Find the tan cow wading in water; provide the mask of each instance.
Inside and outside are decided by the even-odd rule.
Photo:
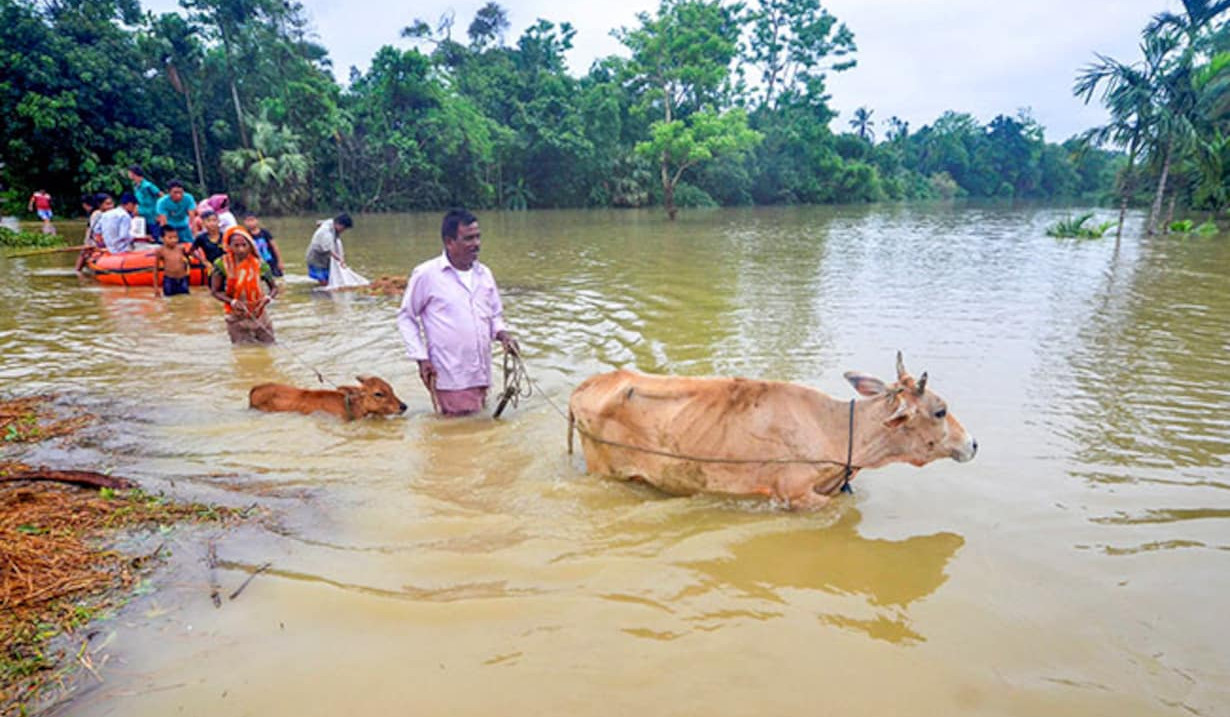
[[[590,377],[571,394],[570,413],[581,439],[589,472],[650,483],[666,492],[679,495],[706,493],[772,498],[794,508],[809,508],[825,504],[845,484],[848,452],[852,477],[859,470],[903,461],[919,466],[944,457],[966,462],[974,457],[978,444],[949,412],[943,399],[927,389],[927,374],[916,380],[906,372],[900,352],[897,357],[898,382],[890,385],[862,373],[849,372],[844,375],[864,399],[852,401],[835,399],[813,388],[787,383],[736,378],[694,378],[653,376],[622,370]],[[853,434],[849,429],[853,404]]]

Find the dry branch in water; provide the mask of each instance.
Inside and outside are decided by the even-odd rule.
[[[86,487],[105,488],[121,490],[136,487],[134,483],[125,478],[109,476],[95,471],[71,470],[54,470],[43,467],[36,470],[20,470],[4,475],[0,475],[0,481],[28,481],[32,482],[45,481],[66,483]]]

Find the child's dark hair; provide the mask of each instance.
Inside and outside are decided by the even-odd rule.
[[[128,171],[137,176],[144,178],[145,174],[141,166],[135,164],[128,167]]]
[[[177,179],[173,179],[168,183],[167,187],[168,191],[171,189],[177,188],[184,189],[184,185],[181,181]]]
[[[98,208],[99,204],[97,195],[88,193],[81,195],[80,202],[92,211]]]

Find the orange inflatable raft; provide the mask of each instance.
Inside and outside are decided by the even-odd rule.
[[[118,253],[101,253],[88,260],[86,265],[93,273],[95,279],[104,284],[130,286],[151,286],[153,282],[153,275],[155,263],[155,249],[150,248]],[[194,255],[190,260],[189,282],[194,286],[204,286],[209,278],[204,264]]]

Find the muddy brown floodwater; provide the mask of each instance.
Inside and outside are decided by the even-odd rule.
[[[932,714],[937,715],[1226,715],[1230,701],[1230,368],[1230,238],[1140,237],[1137,216],[1117,254],[1113,242],[1047,239],[1043,229],[1069,212],[1035,207],[886,207],[694,211],[670,226],[655,212],[482,213],[483,258],[494,270],[533,378],[558,405],[585,376],[619,366],[685,375],[730,374],[805,382],[842,398],[853,394],[840,375],[851,368],[891,377],[897,348],[980,441],[976,461],[864,471],[851,495],[818,514],[791,514],[715,498],[669,498],[645,488],[584,475],[580,458],[565,455],[565,421],[538,395],[501,420],[437,421],[393,328],[397,298],[315,295],[302,280],[310,217],[268,221],[289,259],[287,291],[273,309],[281,348],[231,348],[218,307],[202,290],[172,302],[72,278],[70,256],[0,260],[0,389],[10,396],[51,389],[76,395],[108,420],[108,437],[71,455],[43,448],[46,463],[91,462],[177,495],[238,505],[259,501],[278,515],[279,529],[247,527],[219,538],[220,578],[228,592],[260,564],[272,563],[237,600],[215,609],[208,596],[203,546],[181,538],[156,590],[101,627],[112,632],[103,677],[70,706],[73,715],[271,714],[628,715]],[[257,414],[246,409],[247,390],[262,381],[314,384],[307,363],[339,383],[366,372],[387,378],[411,407],[403,418],[346,424],[320,416]],[[369,276],[401,273],[439,252],[438,215],[359,216],[347,240],[351,265]]]

